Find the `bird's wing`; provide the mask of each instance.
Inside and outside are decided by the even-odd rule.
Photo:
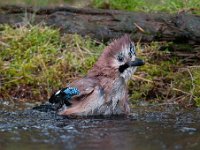
[[[73,101],[79,101],[85,97],[86,97],[92,93],[93,93],[95,87],[98,86],[98,81],[92,78],[83,78],[79,80],[76,80],[68,85],[66,86],[69,87],[74,87],[78,89],[79,90],[79,94],[72,97],[73,98],[69,101],[73,103]]]
[[[66,87],[58,91],[51,96],[49,100],[50,103],[55,104],[56,108],[57,109],[61,108],[64,104],[67,106],[78,104],[79,102],[84,100],[86,98],[91,94],[93,93],[96,87],[100,87],[97,85],[99,84],[97,79],[91,78],[82,78],[78,80],[76,80],[70,84]]]

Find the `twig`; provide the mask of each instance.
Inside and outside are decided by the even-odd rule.
[[[10,47],[8,44],[1,41],[0,40],[0,45],[2,45],[6,47]]]
[[[186,68],[200,68],[200,66],[189,66]]]
[[[77,36],[75,39],[75,43],[79,52],[82,57],[83,57],[83,51],[81,49],[79,44],[77,40]]]
[[[12,80],[5,82],[1,83],[5,85],[6,84],[14,82],[23,78],[23,76],[19,76],[21,77],[17,77]]]
[[[171,101],[177,101],[175,102],[179,103],[179,101],[188,96],[182,95],[177,97],[174,96],[168,100]]]
[[[133,75],[133,77],[150,83],[154,83],[156,82],[148,79],[146,79],[144,78],[136,75]],[[179,89],[172,87],[171,89],[175,91],[177,91],[183,93],[187,95],[192,95],[193,98],[193,94],[189,93]]]
[[[190,76],[192,84],[191,95],[190,96],[189,103],[190,105],[194,94],[195,87],[194,80],[193,76],[189,68],[187,68],[187,70]]]
[[[166,103],[154,104],[149,104],[153,106],[157,106],[170,105],[178,105],[178,103],[176,102],[172,102],[174,103]]]
[[[140,30],[138,31],[140,31],[144,33],[145,32],[143,28],[141,27],[136,23],[133,24]]]
[[[172,88],[172,90],[177,91],[183,93],[187,95],[191,95],[191,93],[186,92],[182,90],[176,88]]]
[[[139,79],[150,83],[154,83],[154,81],[148,79],[135,75],[133,75],[133,77]]]

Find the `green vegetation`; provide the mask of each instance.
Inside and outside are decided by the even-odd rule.
[[[160,51],[161,47],[165,47],[165,45],[171,45],[168,43],[160,43],[152,42],[151,44],[146,46],[143,53],[139,54],[144,58],[146,62],[145,66],[138,69],[135,76],[135,81],[130,81],[130,87],[131,99],[133,99],[136,104],[140,101],[148,101],[153,104],[160,103],[165,103],[178,104],[183,106],[188,107],[194,104],[195,101],[196,106],[200,106],[200,71],[199,60],[193,59],[193,66],[187,62],[187,56],[184,58],[178,56],[174,56],[173,53],[166,49],[164,51]],[[140,44],[137,49],[141,49]],[[181,61],[185,58],[185,62]],[[184,54],[184,51],[179,53]]]
[[[200,1],[198,0],[157,0],[93,0],[93,1],[92,5],[97,8],[105,8],[123,10],[133,11],[150,12],[157,12],[161,11],[166,12],[173,13],[181,11],[191,11],[191,12],[200,14]]]
[[[53,91],[57,90],[76,78],[84,76],[94,63],[105,46],[105,45],[88,37],[84,38],[78,35],[72,35],[68,34],[63,36],[60,35],[59,30],[39,25],[32,26],[30,25],[20,27],[15,29],[9,26],[0,26],[0,98],[6,99],[29,100],[47,100]],[[137,104],[141,101],[147,101],[152,104],[163,103],[167,103],[180,104],[186,107],[194,104],[200,108],[200,69],[199,65],[200,61],[196,58],[192,58],[193,62],[185,55],[176,55],[171,49],[175,43],[161,43],[153,42],[148,45],[142,45],[138,42],[137,47],[140,57],[146,60],[146,65],[138,69],[132,80],[129,84],[129,92],[133,104]],[[163,12],[174,13],[182,11],[186,11],[196,14],[200,14],[200,0],[194,0],[134,0],[90,0],[90,7],[115,9],[132,11],[151,12]],[[38,0],[8,0],[0,2],[0,4],[23,4],[41,6],[71,3],[77,0],[46,0],[42,1]],[[187,50],[191,53],[192,48],[187,45],[179,45],[179,49]],[[183,53],[181,50],[179,53]]]
[[[66,86],[66,83],[72,79],[86,74],[88,69],[93,65],[104,46],[103,44],[97,44],[93,39],[93,41],[89,38],[82,38],[77,35],[66,35],[61,37],[58,30],[55,30],[48,27],[36,26],[23,27],[15,29],[8,26],[1,27],[0,50],[0,73],[1,87],[0,92],[1,97],[8,99],[11,96],[18,98],[26,98],[43,100],[47,98],[51,94],[53,90]]]
[[[125,10],[131,11],[152,12],[158,12],[162,11],[163,12],[174,13],[178,12],[183,11],[191,12],[195,14],[200,14],[200,1],[198,0],[86,0],[82,1],[78,0],[9,0],[5,1],[1,1],[0,4],[22,4],[27,5],[42,6],[46,6],[50,5],[51,6],[60,5],[64,5],[68,4],[79,7],[90,6],[90,7],[108,9],[112,9]]]
[[[94,63],[106,45],[86,37],[84,38],[80,36],[67,34],[68,35],[61,36],[58,30],[39,25],[35,26],[30,25],[14,29],[9,26],[0,26],[0,78],[1,84],[0,93],[0,97],[5,99],[32,100],[46,100],[51,95],[53,91],[57,90],[76,78],[84,76]],[[173,56],[169,50],[165,49],[161,51],[158,49],[170,43],[159,43],[153,42],[149,45],[142,45],[137,42],[137,48],[140,56],[146,61],[146,66],[140,67],[129,84],[130,96],[133,104],[136,104],[140,101],[148,101],[153,104],[160,103],[179,103],[187,107],[195,102],[196,106],[200,106],[200,70],[199,66],[185,67],[187,64],[183,63],[179,57]],[[140,52],[142,48],[144,52]],[[196,63],[199,64],[198,59]]]

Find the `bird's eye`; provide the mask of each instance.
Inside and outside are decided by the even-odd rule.
[[[117,58],[119,62],[123,62],[124,61],[124,57],[122,53],[120,53],[117,57]]]

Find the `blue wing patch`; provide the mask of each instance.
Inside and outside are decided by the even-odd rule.
[[[60,90],[55,93],[50,97],[49,102],[53,104],[56,104],[56,108],[57,110],[63,106],[65,104],[66,106],[70,106],[71,105],[70,101],[72,97],[72,96],[77,95],[81,94],[80,93],[80,92],[77,88],[73,87],[68,87],[64,88]]]
[[[81,92],[76,88],[74,87],[68,87],[64,89],[63,92],[67,95],[63,96],[68,100],[70,100],[72,96],[77,95]]]

